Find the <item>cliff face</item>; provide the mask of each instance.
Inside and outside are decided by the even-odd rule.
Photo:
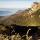
[[[38,3],[34,2],[31,8],[24,10],[20,12],[18,12],[14,15],[12,15],[1,21],[0,20],[0,24],[9,25],[13,24],[26,26],[40,26],[40,3]],[[4,18],[5,18],[5,17],[4,16]]]

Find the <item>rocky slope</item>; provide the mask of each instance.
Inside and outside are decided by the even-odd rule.
[[[13,24],[26,26],[40,26],[40,3],[34,2],[31,8],[24,10],[20,12],[18,12],[14,15],[12,15],[1,21],[0,24],[9,25]],[[4,16],[4,18],[5,18],[5,17]]]
[[[40,3],[38,3],[34,2],[31,8],[26,9],[22,11],[18,10],[20,11],[16,12],[16,14],[9,16],[2,16],[4,17],[0,16],[0,36],[1,34],[0,38],[2,39],[2,38],[6,40],[5,38],[5,34],[7,39],[8,40],[8,38],[10,38],[12,30],[14,32],[13,29],[14,26],[10,26],[14,24],[14,25],[18,25],[21,26],[19,25],[24,26],[40,26]],[[10,28],[12,27],[12,29]],[[7,36],[8,36],[8,37],[7,38]],[[12,35],[12,37],[13,37],[13,36]],[[18,35],[18,37],[19,37],[19,36]]]

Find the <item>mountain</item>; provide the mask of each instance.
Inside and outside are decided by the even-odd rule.
[[[16,12],[17,13],[8,17],[7,16],[3,18],[5,19],[3,20],[2,21],[1,19],[0,24],[8,25],[17,24],[15,25],[27,26],[40,26],[40,3],[34,2],[31,8],[26,9],[22,11],[18,10],[20,11]]]

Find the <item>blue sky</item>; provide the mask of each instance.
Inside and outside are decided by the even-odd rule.
[[[0,0],[0,8],[22,8],[20,9],[24,8],[28,8],[31,7],[32,3],[35,2],[40,2],[40,0]]]

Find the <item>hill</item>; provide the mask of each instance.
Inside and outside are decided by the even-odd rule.
[[[27,32],[27,31],[29,28],[26,27],[31,26],[30,28],[33,27],[31,31],[33,32],[33,29],[34,31],[39,33],[38,35],[40,35],[40,31],[39,30],[40,30],[40,27],[38,27],[39,30],[37,30],[37,28],[34,28],[34,26],[40,26],[40,3],[34,2],[31,8],[25,9],[25,10],[20,10],[16,12],[17,13],[10,16],[0,16],[0,36],[2,34],[2,36],[5,35],[9,36],[10,39],[10,36],[11,36],[14,34],[18,31],[21,33],[22,32],[22,34],[25,33],[25,30]],[[22,30],[19,30],[22,29]],[[16,28],[16,27],[18,27]],[[21,28],[21,27],[23,27]],[[18,30],[17,29],[18,28]],[[15,30],[16,30],[16,31]],[[35,31],[36,30],[36,31]],[[22,32],[23,31],[23,32]],[[33,33],[32,33],[33,34]]]
[[[14,15],[12,15],[1,21],[0,24],[9,25],[13,24],[26,26],[40,26],[40,3],[34,2],[31,8],[21,11],[16,12],[16,14]],[[5,17],[4,16],[4,18],[5,18]]]

